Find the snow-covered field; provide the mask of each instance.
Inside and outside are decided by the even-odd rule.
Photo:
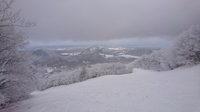
[[[179,68],[172,71],[158,72],[135,69],[132,74],[122,75],[118,75],[104,76],[99,78],[88,80],[87,81],[70,85],[51,88],[47,90],[40,92],[33,92],[31,98],[17,103],[7,109],[1,111],[4,112],[200,112],[200,65],[190,68]]]

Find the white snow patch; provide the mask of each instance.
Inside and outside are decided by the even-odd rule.
[[[107,48],[110,50],[116,50],[116,51],[120,50],[124,50],[126,48],[118,47],[114,47],[112,48]]]
[[[61,53],[62,56],[75,56],[80,54],[80,52],[77,52],[73,53]]]
[[[115,57],[113,55],[105,55],[106,59],[107,58]]]
[[[46,69],[47,73],[50,73],[54,71],[54,69],[50,67],[49,67],[47,68]]]
[[[63,51],[61,50],[66,50],[66,48],[59,48],[55,50]]]
[[[120,57],[129,58],[141,58],[139,56],[127,55],[119,55]]]
[[[65,86],[54,87],[44,91],[40,92],[35,92],[31,94],[32,96],[31,98],[17,103],[13,106],[9,108],[1,111],[4,112],[200,112],[200,91],[199,87],[200,83],[200,65],[190,68],[181,68],[170,71],[161,72],[157,72],[137,69],[134,69],[132,74],[122,75],[118,75],[104,76],[99,78],[88,80],[84,82],[74,84]]]
[[[130,58],[141,58],[138,56],[128,55],[122,54],[115,56],[111,54],[100,54],[101,56],[105,56],[105,58],[119,57]]]

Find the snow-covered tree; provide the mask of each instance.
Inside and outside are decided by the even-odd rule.
[[[198,26],[193,26],[188,30],[183,32],[179,37],[177,41],[172,47],[172,51],[174,55],[177,65],[178,66],[180,66],[190,64],[196,64],[200,63],[200,26],[196,25]]]
[[[82,68],[80,74],[80,81],[83,81],[87,79],[87,71],[85,66],[83,67]]]
[[[186,31],[183,32],[177,39],[177,40],[171,47],[163,49],[160,50],[148,55],[145,55],[128,65],[129,68],[140,68],[153,70],[160,71],[167,70],[171,70],[178,67],[186,65],[200,64],[200,26],[196,25],[198,26],[193,26]]]
[[[160,71],[164,70],[163,69],[161,65],[162,51],[163,50],[158,50],[160,51],[156,51],[151,54],[142,56],[142,57],[138,59],[132,63],[127,66],[129,66],[133,68],[133,67],[146,69]]]
[[[17,101],[26,97],[32,89],[30,86],[32,86],[32,83],[34,71],[34,67],[32,64],[31,54],[23,48],[25,47],[27,43],[27,39],[25,35],[21,32],[17,30],[17,27],[28,27],[32,25],[34,23],[29,22],[25,22],[24,20],[19,17],[19,12],[12,12],[11,8],[11,4],[12,6],[14,0],[0,0],[0,93],[6,97],[9,98],[9,101]]]

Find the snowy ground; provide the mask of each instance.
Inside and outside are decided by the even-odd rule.
[[[200,65],[190,68],[180,68],[172,71],[160,72],[147,71],[138,69],[135,69],[133,73],[125,75],[120,75],[104,76],[99,78],[88,80],[84,82],[74,84],[66,86],[54,87],[42,92],[36,92],[32,93],[32,98],[24,101],[19,102],[15,104],[11,107],[5,110],[2,110],[2,112],[200,112]]]

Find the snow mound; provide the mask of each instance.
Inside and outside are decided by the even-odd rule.
[[[174,70],[161,72],[150,71],[137,69],[133,69],[133,73],[125,75],[118,75],[104,76],[99,78],[93,79],[87,81],[66,86],[61,86],[48,89],[42,92],[36,92],[32,93],[32,97],[30,99],[16,103],[11,107],[5,110],[2,110],[2,112],[200,112],[200,91],[199,87],[200,83],[200,65],[189,68],[179,68]]]

